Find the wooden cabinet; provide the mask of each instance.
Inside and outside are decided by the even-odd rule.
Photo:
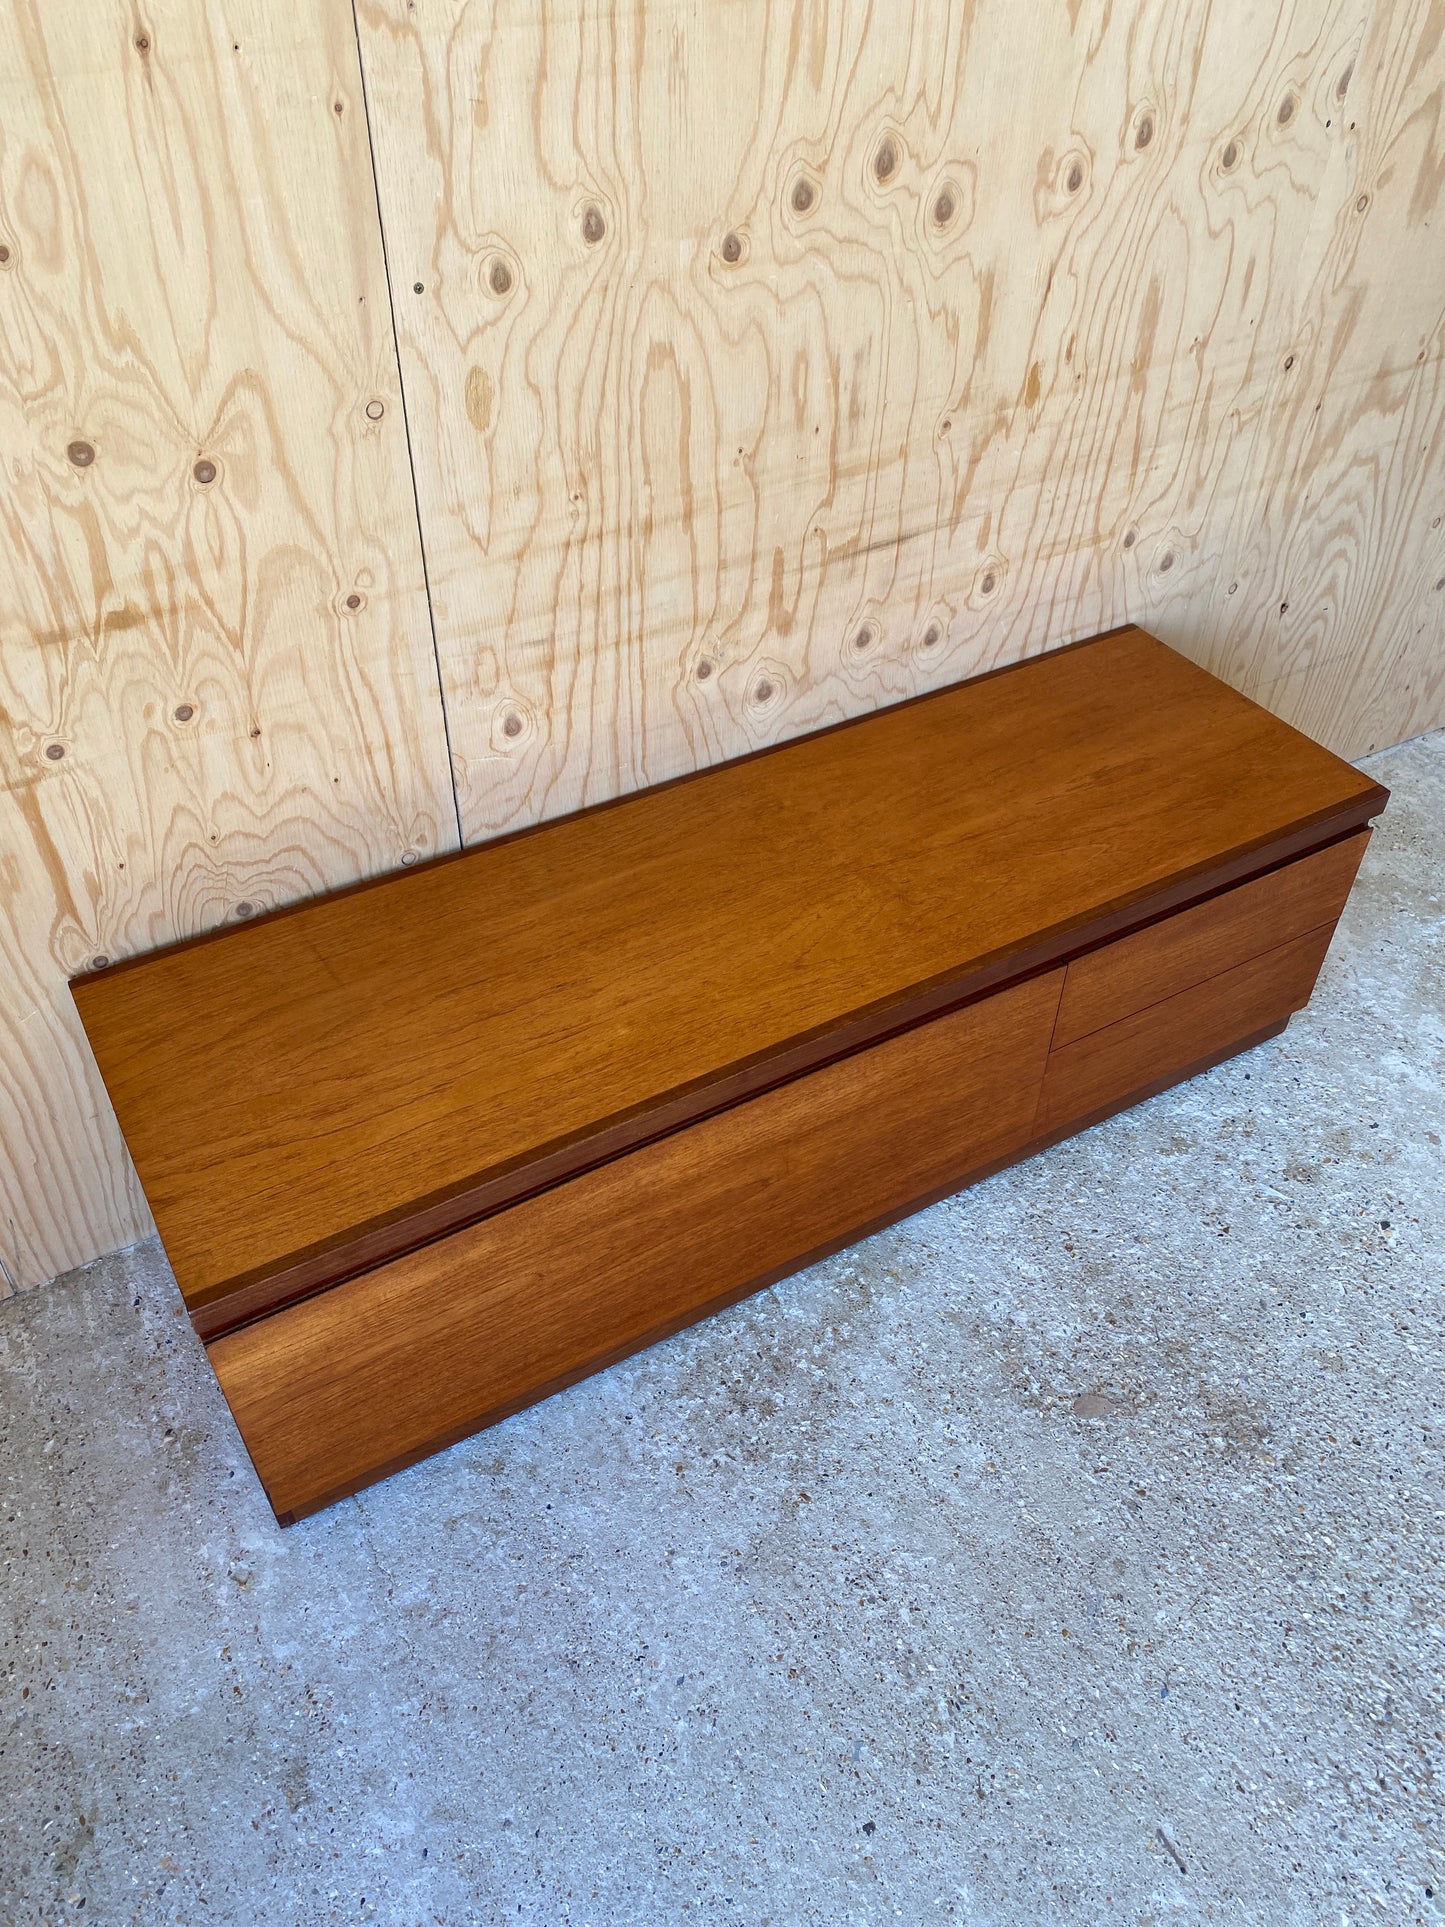
[[[187,1301],[278,1516],[294,1518],[599,1367],[901,1214],[1280,1027],[1307,998],[1385,791],[1139,631],[1127,630],[464,855],[76,982],[75,996]]]

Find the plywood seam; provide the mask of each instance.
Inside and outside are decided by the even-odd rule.
[[[401,365],[394,287],[377,170],[371,104],[355,0],[346,0],[350,14],[366,131],[372,190],[387,293],[392,350],[401,404],[409,474],[438,697],[446,749],[448,783],[451,790],[459,849],[465,846],[451,737],[451,725],[439,651],[427,553],[427,539],[420,506],[406,379]]]

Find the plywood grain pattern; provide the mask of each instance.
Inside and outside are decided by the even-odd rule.
[[[1212,595],[1203,660],[1291,721],[1349,754],[1361,754],[1445,721],[1445,225],[1439,199],[1445,176],[1445,6],[1378,0],[1347,86],[1337,85],[1335,109],[1347,135],[1302,268],[1293,327],[1263,411],[1251,462],[1233,510],[1234,527]]]
[[[16,796],[0,789],[0,1298],[101,1252],[135,1240],[149,1230],[149,1213],[65,983],[48,943],[53,930],[77,915],[72,902],[59,897],[53,874],[33,853],[34,820],[27,819]]]
[[[358,11],[464,828],[469,838],[566,809],[1131,617],[1157,617],[1168,640],[1204,651],[1212,585],[1295,315],[1299,283],[1346,137],[1336,93],[1361,49],[1367,0],[1192,1],[1019,10],[1007,0],[905,0],[885,10],[854,0],[580,0],[359,0]]]
[[[452,846],[456,839],[350,7],[338,0],[285,9],[256,0],[4,0],[0,33],[0,807],[0,983],[0,1249],[12,1278],[28,1283],[136,1235],[147,1223],[63,985],[71,972]]]

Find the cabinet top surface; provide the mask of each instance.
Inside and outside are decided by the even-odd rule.
[[[74,996],[186,1299],[195,1307],[360,1225],[394,1217],[686,1092],[873,1010],[884,1014],[918,987],[1036,960],[1194,880],[1202,891],[1227,863],[1267,866],[1273,846],[1304,831],[1324,839],[1383,806],[1375,783],[1137,629],[1125,629],[727,766],[77,981]]]

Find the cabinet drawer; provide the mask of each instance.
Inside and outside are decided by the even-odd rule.
[[[1179,913],[1073,961],[1068,967],[1054,1038],[1055,1048],[1060,1048],[1337,919],[1349,892],[1370,834],[1366,831]]]
[[[1280,1026],[1307,1002],[1333,933],[1333,921],[1274,949],[1050,1053],[1037,1124],[1040,1136],[1085,1123],[1163,1085],[1219,1054],[1242,1047],[1252,1038]]]
[[[295,1518],[628,1354],[1014,1155],[1030,1140],[1063,973],[1056,970],[873,1047],[704,1120],[210,1344],[211,1361],[278,1517]]]

